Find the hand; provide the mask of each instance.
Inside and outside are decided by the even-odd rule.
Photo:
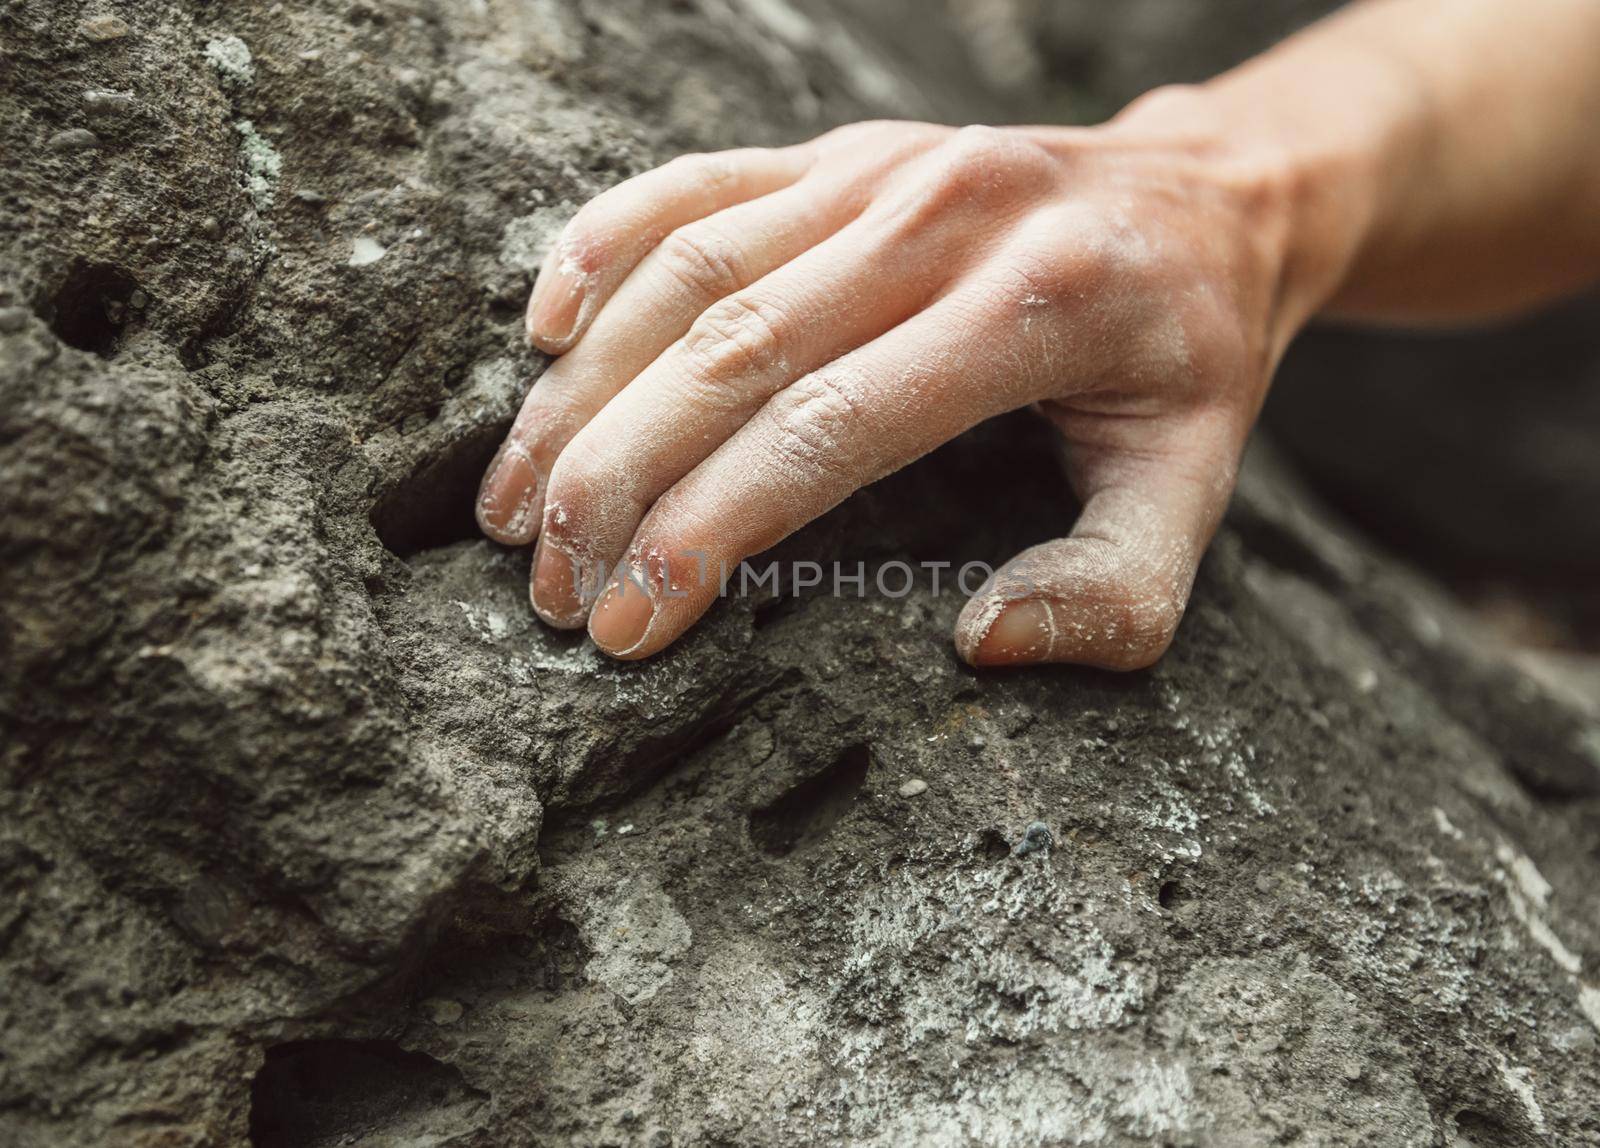
[[[509,546],[538,540],[531,594],[538,615],[558,628],[585,624],[599,648],[618,658],[645,658],[677,639],[719,596],[717,572],[769,547],[841,501],[988,417],[1032,403],[1059,428],[1082,513],[1071,535],[1017,555],[962,611],[955,636],[960,654],[975,666],[1064,660],[1123,670],[1147,666],[1166,651],[1233,485],[1236,464],[1280,351],[1313,305],[1286,287],[1292,184],[1273,163],[1238,157],[1177,92],[1146,101],[1100,129],[948,127],[896,122],[855,124],[796,147],[686,156],[607,191],[577,214],[556,243],[529,301],[531,342],[560,357],[536,383],[484,480],[477,509],[484,532]],[[581,592],[601,569],[612,576],[597,601]]]

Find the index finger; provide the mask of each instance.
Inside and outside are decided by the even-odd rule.
[[[791,185],[809,168],[814,150],[809,143],[776,149],[750,148],[714,153],[685,155],[609,189],[584,206],[565,227],[547,256],[528,303],[527,337],[538,348],[552,354],[562,354],[580,338],[597,312],[632,270],[663,238],[677,229],[722,210]]]

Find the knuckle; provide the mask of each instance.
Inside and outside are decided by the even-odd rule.
[[[818,138],[819,150],[825,155],[836,150],[849,150],[860,144],[877,140],[897,131],[904,133],[906,125],[889,120],[878,119],[853,122],[832,129]]]
[[[1084,219],[1078,258],[1078,276],[1096,288],[1110,291],[1137,286],[1157,263],[1155,252],[1143,233],[1119,213],[1093,212]]]
[[[1036,192],[1054,165],[1040,146],[998,128],[971,126],[960,129],[926,155],[926,163],[915,168],[920,176],[904,184],[898,194],[887,198],[882,212],[888,216],[891,230],[911,232],[938,224],[956,213],[992,214]]]
[[[828,474],[843,475],[846,471],[841,448],[847,440],[852,426],[860,418],[860,404],[838,380],[828,372],[817,372],[798,380],[774,398],[774,426],[773,451],[778,458],[790,465]]]
[[[771,304],[747,295],[733,295],[712,306],[697,319],[683,339],[683,350],[689,361],[692,374],[701,375],[708,383],[717,383],[749,374],[761,374],[782,363],[788,324],[783,312]]]
[[[698,188],[713,189],[721,187],[733,181],[739,168],[740,153],[722,151],[707,153],[689,153],[679,157],[676,162],[679,176],[687,183]]]
[[[849,193],[862,195],[863,206],[901,166],[934,150],[955,131],[944,126],[896,121],[864,121],[837,128],[819,137],[810,146],[811,162],[803,179],[818,181],[836,181],[842,178]]]
[[[715,181],[718,172],[727,165],[721,164],[713,153],[690,152],[677,155],[668,161],[658,169],[662,174],[689,182]]]
[[[979,276],[980,288],[983,297],[999,301],[1008,308],[1030,315],[1039,310],[1059,310],[1080,287],[1069,268],[1041,253],[1027,251],[1012,253],[996,260]]]
[[[1036,315],[1041,307],[1055,311],[1104,315],[1108,308],[1127,317],[1140,317],[1157,305],[1172,302],[1149,241],[1130,223],[1117,214],[1077,204],[1069,213],[1044,212],[1023,237],[987,263],[978,276],[982,289],[1008,309]]]
[[[995,165],[1005,156],[1008,150],[1008,135],[1004,130],[985,125],[975,124],[962,127],[948,140],[943,149],[952,170],[981,169]]]
[[[704,296],[719,298],[746,285],[745,261],[738,245],[718,234],[708,226],[702,224],[682,228],[670,234],[658,248],[658,256],[666,271],[691,291]]]
[[[719,422],[729,416],[736,415],[748,416],[753,403],[752,394],[749,388],[729,386],[725,377],[709,375],[700,369],[691,369],[674,377],[671,383],[676,407],[687,409],[695,416],[714,418]]]
[[[1050,163],[1048,156],[1038,145],[1014,132],[982,125],[973,125],[960,129],[944,146],[944,183],[970,195],[986,194],[992,190],[1009,191],[1027,183]]]

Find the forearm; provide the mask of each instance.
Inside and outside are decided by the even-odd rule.
[[[1369,0],[1351,7],[1197,91],[1209,117],[1240,146],[1278,156],[1290,183],[1295,231],[1285,281],[1291,307],[1383,321],[1464,320],[1511,311],[1561,295],[1600,277],[1600,0]]]

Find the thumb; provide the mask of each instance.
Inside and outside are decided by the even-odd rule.
[[[1070,537],[1035,545],[1005,564],[965,606],[954,629],[958,653],[970,664],[981,667],[1056,662],[1084,664],[1112,670],[1135,670],[1151,665],[1168,649],[1185,608],[1199,561],[1216,528],[1232,487],[1234,464],[1195,466],[1170,457],[1117,461],[1091,476],[1083,509]]]

